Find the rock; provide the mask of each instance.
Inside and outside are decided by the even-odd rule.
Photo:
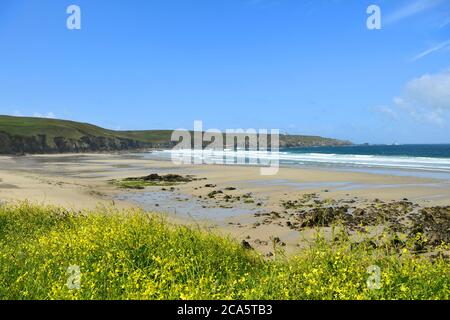
[[[183,183],[190,182],[196,180],[193,176],[183,176],[176,174],[159,175],[159,174],[154,173],[149,175],[140,177],[131,177],[123,179],[123,181],[143,181],[160,182],[179,183]]]
[[[242,240],[242,244],[241,242],[243,248],[248,250],[253,249],[249,242],[245,240]]]
[[[273,217],[271,218],[281,218],[281,216],[278,212],[272,211],[270,215]]]
[[[278,237],[272,237],[271,239],[273,243],[277,244],[281,242],[281,239]]]
[[[219,190],[217,190],[219,191],[215,190],[211,192],[206,195],[210,198],[215,198],[215,196],[219,194],[223,194],[223,192]]]

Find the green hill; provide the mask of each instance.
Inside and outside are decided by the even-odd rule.
[[[41,118],[5,116],[0,116],[0,154],[47,153],[114,151],[139,149],[144,148],[166,148],[175,145],[171,140],[171,130],[113,131],[90,124],[64,120]],[[292,135],[280,135],[280,147],[349,145],[351,142],[319,137]]]

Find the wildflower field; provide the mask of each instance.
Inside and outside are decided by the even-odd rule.
[[[363,242],[355,246],[346,236],[334,241],[325,241],[323,237],[318,236],[316,241],[297,255],[289,258],[277,253],[276,259],[266,260],[252,250],[246,250],[237,242],[200,230],[170,224],[160,215],[152,215],[139,210],[120,210],[112,208],[100,208],[94,211],[72,212],[60,208],[43,206],[23,202],[18,204],[0,206],[0,299],[448,299],[450,294],[450,262],[439,255],[434,258],[414,254],[406,249],[399,251],[386,246],[373,247]],[[368,286],[372,274],[367,269],[374,265],[380,272],[379,285],[375,288]],[[77,288],[70,287],[71,270],[74,266],[80,271]]]

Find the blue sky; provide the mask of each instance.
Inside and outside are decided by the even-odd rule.
[[[450,0],[212,0],[70,0],[1,0],[0,5],[0,114],[55,117],[93,123],[107,128],[127,130],[132,129],[192,128],[194,120],[203,120],[205,128],[274,128],[291,133],[310,134],[349,139],[357,143],[450,143]],[[66,25],[66,7],[76,3],[81,9],[81,30],[67,30]],[[381,8],[382,30],[367,30],[367,6],[375,4]]]

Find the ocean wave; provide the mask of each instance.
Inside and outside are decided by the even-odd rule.
[[[249,160],[257,160],[262,163],[270,161],[278,161],[282,164],[297,165],[315,165],[371,167],[396,168],[427,170],[446,171],[450,172],[450,158],[413,157],[409,156],[388,156],[347,154],[317,153],[275,152],[236,150],[238,151],[226,150],[222,151],[184,150],[164,150],[152,152],[153,155],[171,158],[174,153],[181,157],[187,157],[191,156],[195,159],[199,159],[207,163],[216,162],[227,159],[239,158]]]

